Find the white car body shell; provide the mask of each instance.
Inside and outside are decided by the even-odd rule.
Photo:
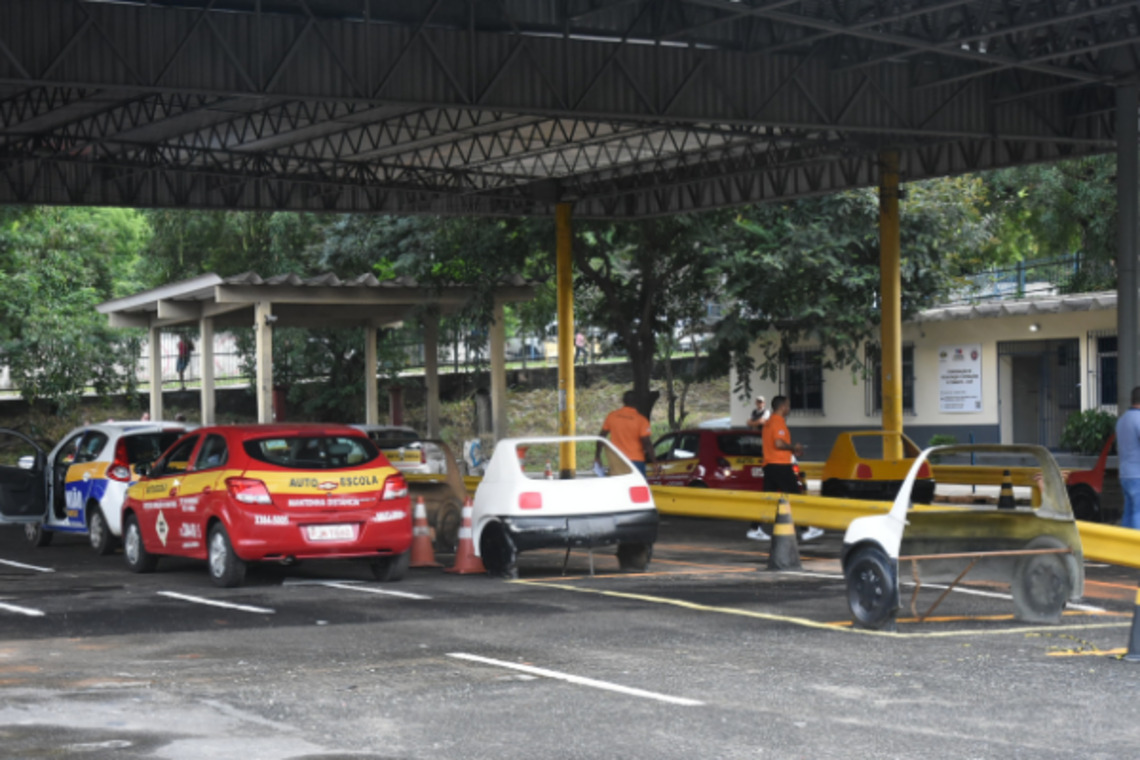
[[[593,436],[543,437],[501,439],[497,444],[474,497],[472,522],[475,553],[480,556],[481,534],[488,525],[503,518],[547,518],[601,515],[639,511],[657,512],[646,480],[627,458],[605,439]],[[621,459],[628,465],[629,473],[602,477],[580,472],[572,479],[537,479],[527,477],[519,463],[517,447],[559,443],[601,442],[610,457]],[[524,493],[538,493],[541,498],[541,509],[520,509],[520,496]],[[648,501],[634,503],[631,489],[640,486],[646,489]]]

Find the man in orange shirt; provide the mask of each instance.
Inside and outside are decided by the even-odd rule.
[[[630,460],[643,476],[646,474],[646,459],[651,463],[655,462],[650,433],[649,421],[634,408],[633,404],[635,397],[633,391],[626,391],[623,396],[623,407],[613,411],[605,419],[599,437],[612,436],[613,445]],[[598,442],[595,453],[595,464],[600,467],[602,444]]]
[[[762,441],[764,456],[764,492],[800,494],[800,486],[794,469],[794,457],[803,456],[803,445],[793,444],[786,422],[786,417],[790,409],[790,403],[787,397],[781,395],[773,398],[770,415],[762,430]],[[770,538],[759,524],[754,524],[753,529],[746,534],[748,538],[756,540],[766,540]],[[817,538],[824,533],[820,528],[808,527],[799,540],[808,541]]]

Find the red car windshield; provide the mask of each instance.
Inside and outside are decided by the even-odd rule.
[[[726,456],[740,456],[759,457],[763,456],[762,436],[758,434],[722,434],[717,436],[720,452]]]
[[[246,440],[243,445],[246,452],[253,459],[273,465],[290,469],[306,470],[346,468],[371,463],[381,457],[380,452],[368,438],[361,436],[314,435],[283,436]]]

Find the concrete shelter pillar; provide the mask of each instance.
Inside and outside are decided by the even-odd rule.
[[[507,393],[505,351],[505,320],[503,303],[496,298],[493,307],[490,331],[490,361],[491,383],[492,431],[496,442],[508,436]]]
[[[439,316],[434,310],[425,315],[423,320],[424,332],[424,369],[426,424],[427,429],[425,433],[426,437],[439,439],[440,435],[440,422],[441,412],[438,364]]]
[[[200,416],[202,425],[211,425],[216,423],[216,396],[214,346],[214,319],[205,317],[199,320],[199,352],[201,387],[200,392]]]
[[[572,240],[572,204],[559,202],[556,207],[556,274],[558,329],[558,379],[559,435],[574,436],[576,425],[574,358],[574,330]],[[560,450],[560,477],[565,478],[573,477],[576,470],[576,451],[572,444],[563,444]]]
[[[1140,383],[1140,307],[1138,303],[1138,267],[1137,258],[1140,253],[1140,234],[1137,229],[1140,215],[1140,159],[1138,120],[1138,84],[1132,83],[1116,89],[1117,189],[1118,214],[1117,287],[1117,408],[1120,415],[1131,406],[1131,389]]]
[[[258,423],[266,424],[274,421],[273,406],[273,381],[272,324],[276,319],[272,313],[272,304],[268,301],[258,301],[254,307],[255,325],[256,391],[257,401]]]
[[[365,412],[364,418],[366,424],[377,424],[379,419],[378,412],[377,355],[377,328],[369,324],[364,330],[365,348],[364,352]]]
[[[903,429],[902,374],[902,342],[899,197],[899,159],[897,151],[883,151],[880,155],[880,234],[881,304],[882,427],[884,431],[901,433]],[[902,459],[902,438],[887,438],[884,442],[884,459]]]
[[[149,411],[151,421],[162,421],[163,409],[162,372],[162,327],[151,326],[148,331],[148,347],[149,351],[148,372],[148,380],[150,388]]]

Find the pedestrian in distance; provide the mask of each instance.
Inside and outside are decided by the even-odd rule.
[[[773,398],[771,413],[762,430],[762,443],[764,455],[764,492],[790,494],[800,494],[800,488],[794,466],[795,458],[803,456],[803,444],[793,443],[785,418],[790,410],[790,400],[785,396],[780,395]],[[824,534],[820,528],[808,527],[799,539],[805,541],[813,540]],[[745,535],[754,540],[767,540],[771,538],[759,525]]]
[[[1131,407],[1122,414],[1116,425],[1116,442],[1119,465],[1119,477],[1124,496],[1124,508],[1120,526],[1136,529],[1140,527],[1140,385],[1131,390]]]
[[[185,372],[189,365],[191,356],[194,349],[194,344],[191,338],[186,335],[180,336],[177,348],[177,357],[176,368],[179,378],[181,390],[185,390]]]
[[[752,411],[749,419],[746,426],[755,430],[761,430],[770,417],[771,411],[765,407],[765,396],[757,396],[755,400],[755,407]]]
[[[615,447],[628,458],[643,476],[646,474],[646,462],[656,463],[652,445],[649,421],[633,405],[635,398],[635,393],[631,390],[623,393],[623,406],[608,414],[598,436],[604,438],[610,436]],[[596,446],[595,455],[595,470],[601,469],[601,457],[602,445],[599,441]]]
[[[581,357],[582,363],[586,363],[588,357],[588,353],[586,349],[586,339],[583,333],[580,331],[575,334],[575,353],[574,362],[576,365]]]

